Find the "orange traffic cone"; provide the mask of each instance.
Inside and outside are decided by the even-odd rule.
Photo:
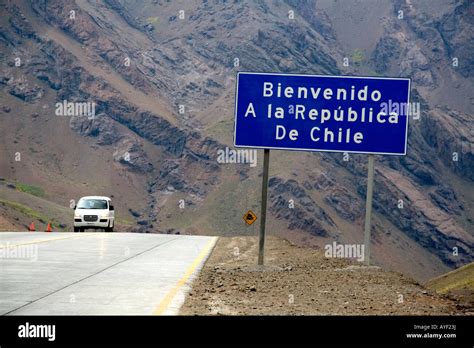
[[[30,232],[33,231],[35,231],[35,227],[33,221],[29,226],[29,228],[28,228]]]
[[[51,224],[49,222],[48,224],[45,232],[52,232]]]

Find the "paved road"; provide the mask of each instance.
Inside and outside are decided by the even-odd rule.
[[[159,314],[177,314],[192,281],[199,271],[212,250],[217,238],[213,237],[123,233],[54,233],[32,232],[0,232],[0,315],[108,315],[119,314],[136,315]]]

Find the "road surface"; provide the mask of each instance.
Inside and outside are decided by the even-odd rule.
[[[0,315],[7,315],[170,315],[177,314],[192,281],[200,270],[216,243],[217,237],[124,233],[54,233],[32,232],[0,232]]]

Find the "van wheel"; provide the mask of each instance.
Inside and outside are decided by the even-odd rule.
[[[74,227],[74,232],[80,232],[80,228],[78,227]]]
[[[103,230],[106,232],[113,232],[114,226],[113,224],[112,227],[107,227]],[[110,225],[110,222],[109,223]]]

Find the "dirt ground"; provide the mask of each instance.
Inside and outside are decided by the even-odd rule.
[[[356,261],[352,262],[335,258],[326,258],[322,250],[298,247],[285,240],[274,237],[267,238],[265,248],[265,266],[261,267],[256,266],[258,250],[258,239],[253,237],[221,237],[188,295],[180,311],[180,315],[431,315],[474,314],[472,308],[467,307],[454,300],[442,296],[399,274],[385,271],[377,267],[366,267]]]

